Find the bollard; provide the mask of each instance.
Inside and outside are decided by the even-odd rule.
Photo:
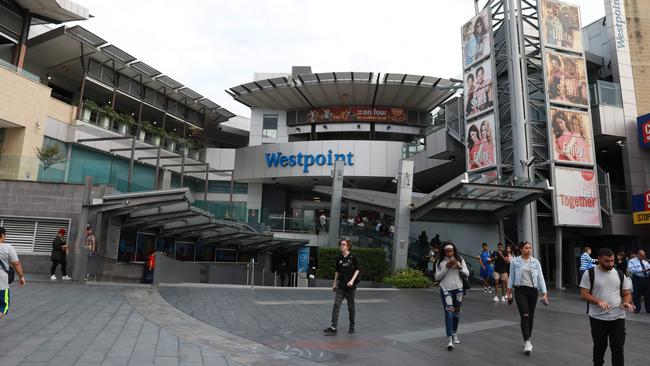
[[[251,264],[247,264],[246,267],[246,285],[249,285],[250,265]]]
[[[274,277],[273,284],[274,282],[273,286],[276,287],[277,287],[277,271],[274,271]]]
[[[261,286],[265,286],[265,268],[263,268],[262,271],[262,279]]]

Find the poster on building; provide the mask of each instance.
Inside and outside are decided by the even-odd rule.
[[[497,150],[495,136],[496,136],[495,125],[495,117],[492,113],[471,122],[466,123],[466,169],[469,172],[495,167],[496,163]]]
[[[586,112],[551,107],[549,110],[550,141],[553,154],[553,160],[560,162],[566,162],[590,165],[594,164],[594,144],[591,120],[590,115]]]
[[[638,132],[639,138],[639,145],[643,148],[650,149],[650,114],[647,114],[637,117]]]
[[[588,107],[588,87],[585,66],[582,57],[572,56],[552,51],[546,50],[546,86],[548,101],[553,103],[584,107]]]
[[[343,122],[374,122],[397,123],[403,123],[407,121],[407,112],[402,108],[366,107],[351,106],[351,107],[342,106],[340,107],[324,107],[311,109],[307,115],[308,123]]]
[[[462,37],[463,65],[463,69],[466,69],[475,63],[489,56],[492,48],[491,25],[491,18],[488,9],[485,9],[467,23],[465,23],[461,29]]]
[[[464,77],[465,105],[465,117],[468,119],[482,113],[493,109],[494,105],[494,91],[492,75],[492,68],[491,59],[488,59],[479,64],[473,69],[466,72]]]
[[[595,171],[591,169],[570,168],[566,167],[555,166],[553,169],[554,180],[554,210],[555,226],[601,227],[601,223],[598,180]]]
[[[559,1],[551,0],[542,0],[540,4],[540,11],[541,17],[540,21],[544,44],[549,47],[567,50],[579,53],[583,51],[582,36],[582,29],[580,21],[580,12],[579,7]]]
[[[650,191],[646,191],[645,193],[632,196],[632,203],[633,223],[637,225],[640,224],[650,224]]]

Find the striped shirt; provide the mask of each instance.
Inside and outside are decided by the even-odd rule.
[[[593,267],[597,260],[591,258],[589,254],[585,252],[581,255],[580,260],[580,266],[579,270],[584,271],[588,270]]]

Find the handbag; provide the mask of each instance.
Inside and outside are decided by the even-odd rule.
[[[470,289],[471,289],[471,284],[469,280],[469,275],[465,275],[462,271],[459,271],[459,275],[462,281],[463,285],[463,290],[466,291]]]
[[[10,284],[14,281],[15,277],[15,271],[13,267],[9,266],[9,269],[6,268],[4,262],[0,260],[0,265],[5,272],[7,272],[8,278],[8,284]]]

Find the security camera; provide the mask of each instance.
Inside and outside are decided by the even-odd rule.
[[[623,140],[619,140],[615,142],[617,143],[616,144],[620,147],[621,147],[621,148],[625,146],[625,144]]]
[[[395,178],[394,178],[390,181],[394,184],[395,184],[399,181]]]

